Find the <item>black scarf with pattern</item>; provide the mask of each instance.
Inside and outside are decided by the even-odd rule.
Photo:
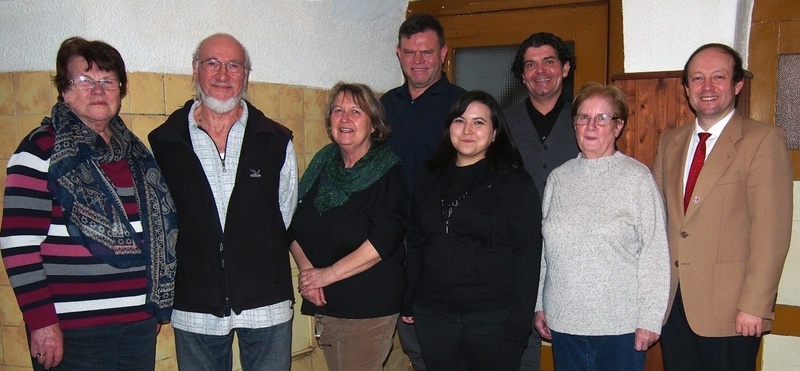
[[[174,295],[175,255],[175,244],[177,240],[177,222],[175,206],[169,194],[166,183],[151,153],[144,145],[125,125],[119,116],[115,115],[108,124],[112,133],[110,145],[80,120],[63,101],[54,105],[50,117],[44,119],[41,125],[52,125],[56,133],[48,173],[48,189],[56,200],[62,205],[66,227],[71,238],[87,248],[93,256],[116,268],[124,269],[129,267],[146,266],[148,282],[147,311],[162,321],[169,319]],[[127,160],[133,180],[134,192],[143,229],[143,238],[139,238],[128,218],[122,202],[114,186],[100,167],[100,163],[110,163]]]

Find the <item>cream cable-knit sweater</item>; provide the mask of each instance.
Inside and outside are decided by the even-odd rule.
[[[575,335],[618,335],[634,332],[638,327],[660,334],[669,294],[670,276],[668,248],[665,226],[665,213],[661,196],[649,170],[644,165],[620,152],[613,155],[591,160],[578,156],[554,170],[548,178],[543,199],[543,227],[544,244],[539,291],[536,311],[544,310],[548,327],[555,331]]]

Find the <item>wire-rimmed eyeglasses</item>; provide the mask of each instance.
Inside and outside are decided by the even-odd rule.
[[[195,60],[197,62],[201,65],[204,70],[210,73],[215,73],[221,70],[223,64],[226,68],[226,71],[231,75],[240,75],[245,72],[249,68],[240,62],[232,61],[225,63],[218,60],[219,59],[211,58],[203,61]]]
[[[606,127],[610,125],[613,121],[620,120],[620,118],[616,116],[611,116],[607,114],[600,114],[594,117],[584,114],[579,114],[575,116],[574,121],[575,125],[580,126],[587,126],[590,122],[594,122],[596,126],[601,127]]]
[[[76,90],[91,90],[95,88],[95,86],[99,84],[102,89],[106,91],[115,91],[121,89],[121,82],[116,79],[107,79],[95,80],[86,76],[82,75],[69,81],[70,83]]]

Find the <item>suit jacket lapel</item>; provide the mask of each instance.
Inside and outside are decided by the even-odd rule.
[[[734,114],[716,142],[711,152],[707,158],[695,184],[694,196],[700,199],[699,203],[690,202],[686,212],[684,220],[689,220],[693,214],[700,206],[717,181],[730,164],[737,152],[735,145],[738,140],[742,138],[742,126],[743,120],[741,116]]]
[[[664,191],[665,195],[673,195],[667,198],[668,205],[666,205],[668,210],[674,210],[674,215],[683,215],[683,195],[685,187],[684,180],[684,166],[686,162],[687,152],[691,137],[694,130],[694,123],[690,123],[679,128],[677,133],[672,139],[671,145],[666,146],[667,152],[664,157],[670,160],[666,163],[667,168],[664,174],[664,179],[673,180],[664,183]]]

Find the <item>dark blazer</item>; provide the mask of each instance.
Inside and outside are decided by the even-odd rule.
[[[525,101],[505,110],[503,113],[514,141],[523,159],[525,168],[534,181],[541,200],[545,187],[546,180],[552,170],[569,160],[576,157],[579,153],[571,117],[572,105],[569,101],[565,103],[552,130],[543,144],[532,123],[527,111]]]
[[[778,285],[790,241],[792,217],[793,174],[784,133],[780,128],[748,119],[736,113],[722,132],[706,161],[696,183],[692,200],[684,216],[683,207],[684,169],[689,143],[695,127],[694,123],[666,131],[661,137],[653,170],[655,180],[665,199],[668,219],[667,226],[672,276],[669,310],[672,306],[679,281],[687,319],[692,330],[699,335],[709,337],[736,336],[735,320],[739,310],[766,319],[762,330],[767,331],[771,328]]]

